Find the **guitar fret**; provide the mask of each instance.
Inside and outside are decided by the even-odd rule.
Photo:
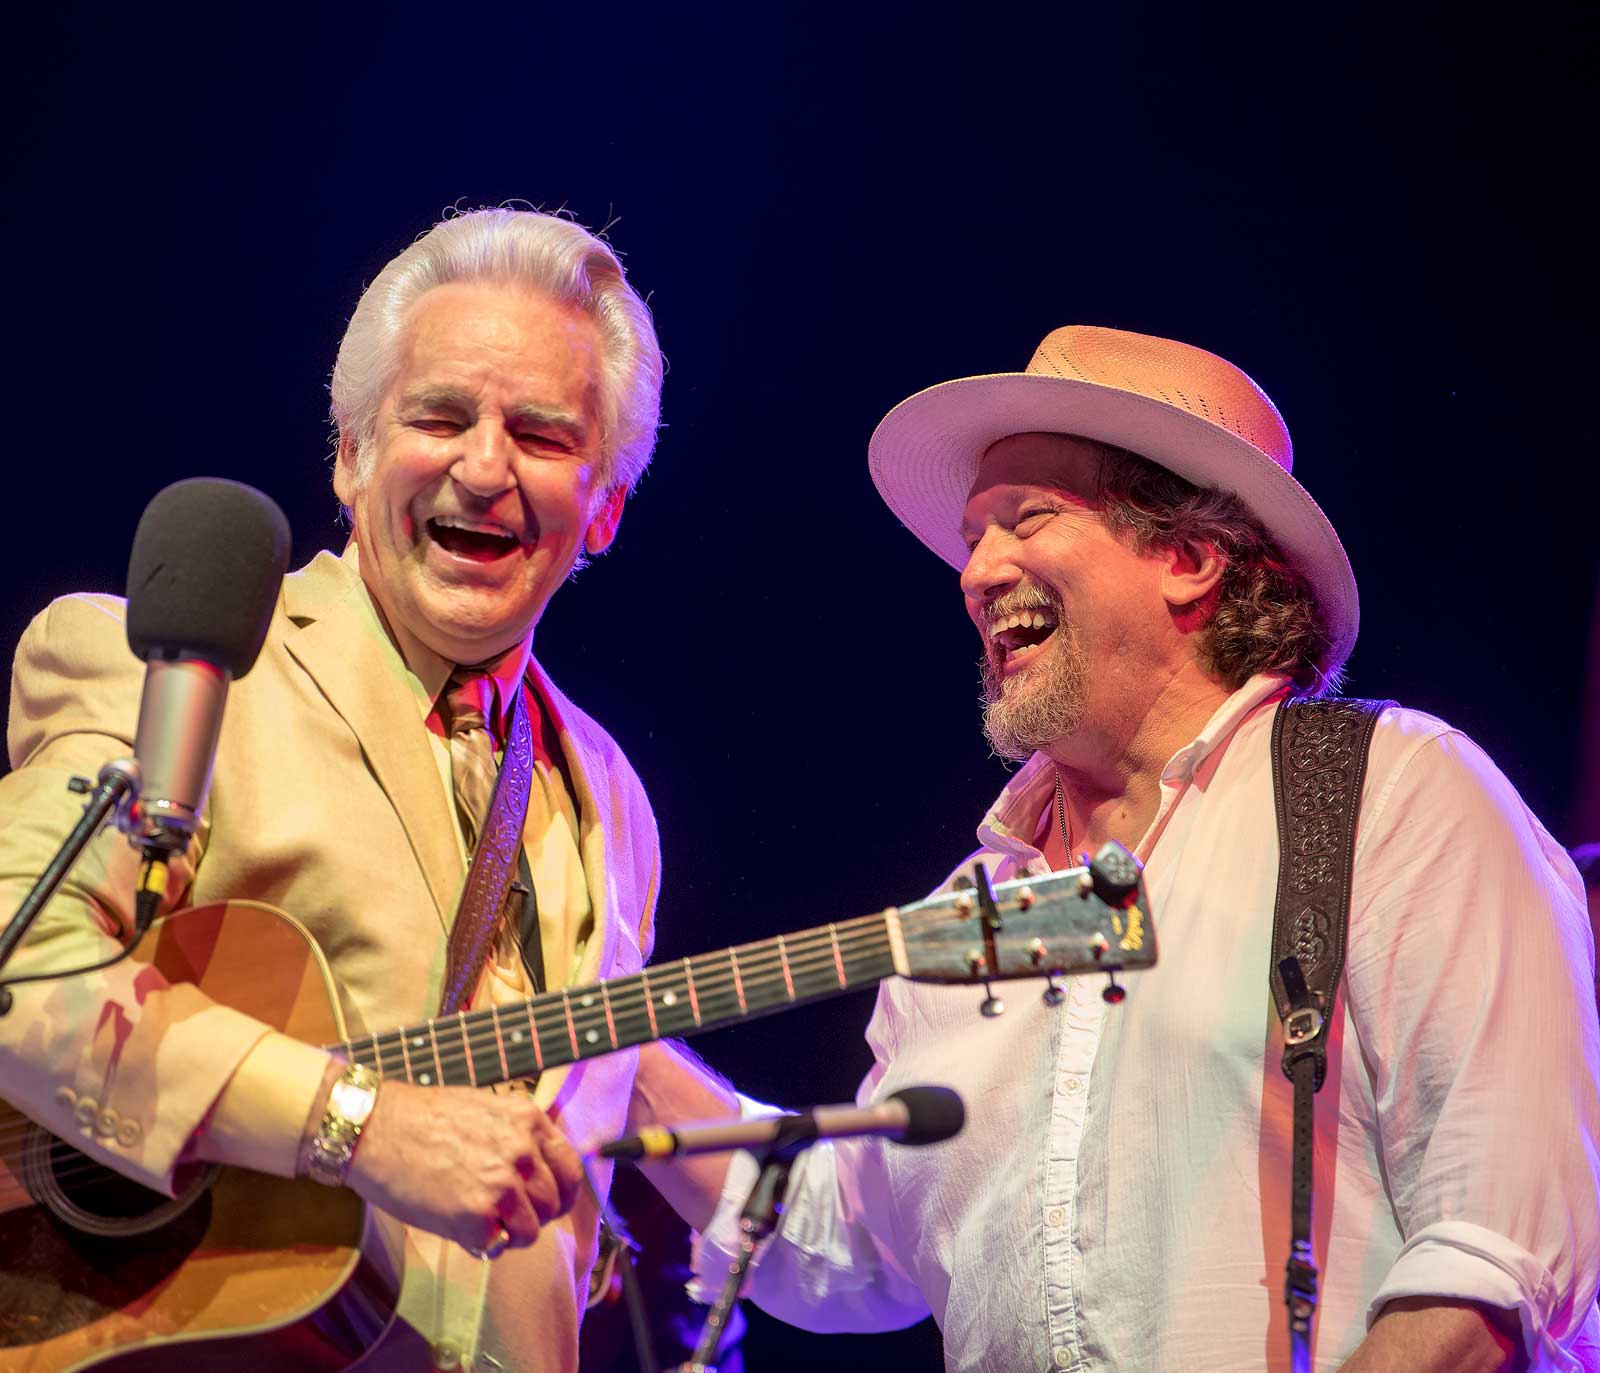
[[[736,948],[729,948],[728,953],[734,988],[737,998],[739,1008],[741,1015],[748,1014],[748,1011],[741,972],[739,966]]]
[[[405,1078],[407,1082],[413,1081],[413,1075],[407,1043],[407,1036],[403,1030],[399,1037]]]
[[[500,1009],[498,1005],[492,1005],[490,1009],[490,1016],[502,1074],[502,1080],[510,1080],[514,1075],[509,1066],[507,1058],[500,1020]]]
[[[696,1027],[700,1027],[702,1023],[698,994],[694,983],[693,972],[690,959],[686,957],[683,961],[683,965],[686,985],[690,999],[691,1010]]]
[[[834,963],[840,988],[845,988],[848,984],[844,968],[842,955],[836,925],[831,921],[827,927],[831,945]]]
[[[465,1014],[463,1010],[458,1009],[456,1015],[469,1077],[469,1085],[475,1088],[478,1084],[477,1074],[467,1033]]]
[[[640,979],[643,989],[643,998],[650,1028],[650,1035],[653,1040],[661,1037],[657,1022],[653,1000],[653,995],[650,990],[647,970],[641,970]]]
[[[776,945],[782,965],[783,977],[787,994],[789,1000],[793,1001],[795,997],[794,985],[784,938],[780,935],[776,941]]]
[[[561,996],[573,1060],[580,1058],[576,1029],[573,1020],[570,998],[566,989],[562,988]]]
[[[604,1009],[610,1045],[613,1050],[619,1047],[610,994],[606,983],[602,982],[599,986]]]
[[[418,1080],[421,1085],[432,1085],[436,1082],[442,1085],[444,1078],[443,1070],[440,1058],[436,1026],[432,1017],[426,1023],[428,1038],[437,1074],[436,1078],[426,1072],[421,1075]]]

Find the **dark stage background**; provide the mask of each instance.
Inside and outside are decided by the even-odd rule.
[[[558,596],[538,634],[538,654],[568,691],[614,730],[652,791],[667,854],[658,955],[674,957],[919,896],[969,847],[974,823],[1005,777],[976,730],[976,646],[951,573],[895,524],[868,483],[864,444],[878,417],[910,391],[960,374],[1021,368],[1041,335],[1062,322],[1103,323],[1183,338],[1236,360],[1279,402],[1298,444],[1298,474],[1343,533],[1363,592],[1364,625],[1348,685],[1441,714],[1484,743],[1559,839],[1600,838],[1595,727],[1582,714],[1596,577],[1587,211],[1594,150],[1579,94],[1595,35],[1576,7],[1333,9],[1195,6],[615,8],[493,7],[157,10],[61,3],[14,26],[5,103],[11,142],[6,238],[13,352],[1,652],[49,597],[75,588],[118,590],[140,508],[167,481],[208,472],[261,485],[290,513],[298,561],[343,539],[329,482],[325,383],[344,320],[374,270],[449,208],[523,198],[605,226],[652,303],[670,366],[660,450],[609,555]],[[860,1038],[871,1000],[860,997],[708,1037],[699,1047],[750,1092],[795,1104],[848,1097],[868,1059]],[[751,1369],[937,1367],[935,1333],[823,1341],[753,1318]]]

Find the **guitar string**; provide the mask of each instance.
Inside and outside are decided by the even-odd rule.
[[[469,1085],[470,1079],[467,1064],[470,1056],[475,1063],[483,1050],[488,1049],[496,1060],[504,1041],[491,1026],[479,1025],[477,1029],[488,1029],[488,1035],[473,1033],[469,1049],[447,1048],[434,1037],[438,1052],[426,1047],[421,1052],[423,1062],[437,1061],[447,1078],[455,1071],[462,1074],[457,1085]],[[561,1054],[569,1054],[570,1048],[566,1013],[557,1005],[548,1005],[540,1009],[556,1012],[543,1026],[534,1019],[533,1003],[525,1002],[512,1007],[500,1007],[503,1020],[506,1012],[527,1017],[532,1023],[529,1027],[543,1040],[552,1031],[561,1044]],[[133,1182],[105,1164],[88,1156],[82,1155],[52,1171],[52,1177],[61,1184],[78,1183],[97,1174],[105,1175],[105,1181]],[[753,970],[741,979],[746,987],[759,992],[785,984],[780,958],[768,958],[765,972],[758,963],[743,964]],[[830,948],[825,957],[789,958],[790,981],[797,981],[824,968],[832,971],[834,962]],[[399,1030],[376,1036],[360,1036],[354,1043],[339,1041],[340,1046],[348,1046],[358,1060],[365,1057],[355,1046],[370,1045],[373,1039],[395,1041],[385,1045],[374,1046],[374,1053],[381,1053],[386,1049],[391,1058],[400,1052],[397,1039]],[[573,1036],[582,1040],[587,1031],[606,1024],[603,1008],[597,1016],[592,1008],[580,1015],[574,1002]],[[734,983],[731,975],[725,979],[697,977],[693,979],[696,996],[702,1000],[713,998]],[[678,985],[687,987],[689,981],[681,964],[668,964],[657,970],[653,982],[668,982],[676,971]],[[633,1009],[613,1003],[613,1020],[623,1016],[643,1022],[645,1018],[642,1001]],[[32,1197],[20,1182],[9,1188],[0,1185],[0,1201],[8,1202],[22,1196]],[[0,1128],[0,1143],[9,1142],[5,1136],[25,1134],[32,1126],[23,1122],[10,1129]],[[591,1058],[615,1051],[608,1041],[595,1041]],[[666,1034],[698,1030],[700,1026],[690,1021],[669,1030]],[[788,997],[768,1003],[761,1009],[775,1009],[792,1002]],[[532,1051],[519,1045],[509,1045],[507,1053],[521,1055]],[[430,1028],[436,1031],[454,1023],[448,1018],[436,1025],[429,1021]],[[486,1010],[468,1014],[469,1023],[473,1016],[491,1017],[492,1013]],[[578,1055],[567,1057],[566,1062],[582,1061],[582,1051]],[[849,989],[839,987],[830,979],[829,988],[842,992]],[[537,1071],[537,1065],[528,1063],[525,1071]],[[401,1080],[417,1081],[415,1075],[407,1074]],[[673,986],[662,986],[661,992],[674,990]],[[858,938],[851,942],[858,945],[867,942]],[[496,1067],[495,1078],[504,1079]],[[640,1042],[629,1036],[628,1043]],[[70,1149],[71,1141],[62,1140]],[[565,1066],[562,1062],[550,1066]],[[658,1034],[647,1038],[664,1037]]]
[[[467,1013],[469,1027],[464,1046],[458,1022],[429,1020],[424,1026],[406,1027],[337,1043],[356,1054],[358,1045],[366,1045],[384,1073],[383,1055],[399,1053],[404,1063],[406,1054],[400,1043],[404,1029],[426,1029],[434,1044],[423,1053],[441,1068],[462,1069],[491,1048],[497,1058],[504,1047],[504,1019],[508,1016],[525,1018],[542,1043],[546,1032],[553,1031],[558,1039],[581,1037],[605,1024],[609,1040],[612,1024],[620,1017],[636,1018],[646,1015],[641,997],[646,981],[636,974],[615,981],[635,983],[633,987],[619,988],[621,999],[613,994],[608,1019],[604,993],[583,991],[595,1004],[583,1008],[570,994],[548,993],[545,998]],[[646,972],[655,985],[676,981],[686,991],[692,988],[695,998],[714,999],[739,982],[761,992],[782,982],[791,984],[835,963],[834,944],[839,941],[841,963],[847,948],[854,956],[867,944],[888,945],[887,925],[882,912],[837,923],[832,932],[825,928],[783,938],[784,948],[781,952],[775,939],[690,958],[689,963],[722,959],[742,948],[753,951],[740,963],[737,979],[731,964],[725,972],[697,977],[680,962],[668,963]],[[122,1175],[84,1155],[81,1164],[65,1165],[53,1175],[61,1180],[101,1171],[121,1181]],[[900,912],[904,923],[922,924],[949,914],[938,910]],[[11,1142],[34,1127],[25,1121],[11,1127],[0,1127],[0,1144]],[[593,1040],[594,1058],[641,1041],[630,1038],[628,1045]],[[455,1045],[448,1046],[438,1043],[438,1029],[456,1023]],[[769,1002],[760,1009],[777,1009],[798,999],[803,993],[797,992],[781,1001]],[[698,1030],[702,1026],[686,1022],[668,1033]],[[563,1066],[584,1058],[581,1053],[550,1066]],[[852,988],[830,984],[827,990],[843,992]],[[784,953],[788,953],[788,979],[783,976]],[[548,1024],[540,1025],[539,1018],[548,1012]],[[676,986],[664,985],[661,992],[676,991]],[[616,983],[590,984],[614,989]],[[512,1052],[525,1052],[514,1043]],[[470,1070],[461,1085],[470,1083]],[[9,1190],[0,1186],[0,1198]],[[663,1037],[660,1032],[645,1039]]]
[[[566,1003],[571,1003],[574,1034],[580,1037],[606,1023],[604,999],[598,991],[580,993],[591,996],[596,1004],[582,1009],[569,990],[566,998],[554,992],[549,1000],[530,1001],[468,1013],[469,1032],[468,1047],[452,1046],[438,1042],[438,1030],[458,1023],[449,1018],[427,1021],[425,1033],[436,1042],[440,1067],[463,1068],[484,1049],[501,1047],[504,1031],[493,1024],[496,1014],[502,1022],[509,1016],[528,1019],[531,1029],[543,1040],[546,1032],[567,1030]],[[731,965],[725,974],[696,976],[680,962],[664,964],[649,972],[654,997],[692,984],[696,998],[714,999],[736,984]],[[826,930],[784,938],[791,983],[834,964],[833,937]],[[758,944],[739,946],[756,951],[740,962],[740,983],[760,993],[786,982],[781,968],[784,961],[775,944]],[[838,923],[841,963],[847,955],[855,958],[867,945],[888,948],[887,927],[881,914]],[[402,1029],[423,1030],[425,1026],[413,1026],[336,1042],[358,1054],[357,1046],[368,1044],[377,1055],[401,1053],[399,1039],[410,1038]],[[643,980],[636,974],[616,981],[634,982],[636,986],[622,989],[622,998],[612,994],[612,1019],[644,1017]],[[53,1175],[63,1181],[101,1171],[121,1181],[122,1174],[86,1156],[81,1163],[66,1164]],[[27,1121],[0,1128],[0,1145],[15,1141],[34,1127]],[[724,959],[728,950],[689,959],[691,963],[706,959]],[[677,1032],[699,1028],[691,1022],[673,1028]],[[428,1061],[436,1057],[430,1047],[422,1051]],[[786,1001],[773,1001],[771,1007],[782,1006]],[[603,1052],[614,1051],[609,1043]]]
[[[472,1046],[480,1049],[497,1041],[494,1020],[513,1018],[528,1019],[531,1029],[566,1030],[566,1003],[572,1006],[574,1027],[583,1032],[605,1022],[604,998],[597,988],[608,987],[613,1015],[643,1016],[645,978],[634,975],[581,989],[568,989],[514,1004],[466,1013]],[[735,984],[731,965],[714,977],[708,969],[698,975],[679,960],[646,970],[654,997],[692,985],[696,994],[714,998]],[[826,930],[784,939],[791,976],[806,977],[833,963],[831,938]],[[781,957],[775,944],[739,946],[754,951],[739,962],[740,983],[760,992],[783,982]],[[369,1044],[375,1052],[399,1053],[399,1040],[419,1033],[433,1037],[458,1023],[453,1017],[433,1018],[420,1024],[337,1041],[334,1047],[354,1049]],[[838,924],[841,959],[857,957],[867,946],[889,947],[886,931],[869,927],[882,924],[882,915],[862,917]],[[32,1127],[27,1121],[0,1129],[0,1143],[19,1137]],[[466,1063],[457,1032],[455,1046],[438,1045],[456,1063]],[[729,950],[689,958],[689,964],[711,959],[724,960]],[[589,996],[594,1004],[583,1008],[572,992]],[[618,987],[617,983],[634,983],[632,987]]]
[[[595,985],[596,990],[576,989],[497,1008],[486,1008],[466,1014],[465,1048],[459,1022],[436,1018],[405,1033],[400,1028],[341,1042],[338,1046],[387,1058],[404,1057],[401,1041],[424,1038],[423,1054],[431,1062],[436,1045],[425,1042],[432,1030],[441,1063],[458,1066],[501,1043],[508,1020],[514,1028],[525,1020],[532,1031],[565,1040],[570,1033],[587,1041],[587,1034],[621,1018],[636,1019],[648,1016],[645,992],[648,978],[650,1006],[670,991],[676,1000],[665,1009],[678,1014],[677,995],[692,992],[692,1002],[717,1000],[742,986],[755,993],[809,978],[824,970],[838,971],[830,938],[821,942],[821,946],[787,946],[789,978],[783,977],[784,956],[774,949],[751,954],[738,961],[737,974],[723,952],[690,960],[717,959],[717,969],[685,969],[681,962],[661,964],[642,977],[638,974]],[[840,939],[840,963],[860,956],[864,946],[880,947],[888,954],[887,937],[863,930],[857,936]],[[830,977],[828,990],[849,991]],[[791,998],[765,1003],[762,1008],[781,1006]],[[690,1020],[676,1029],[699,1028]]]

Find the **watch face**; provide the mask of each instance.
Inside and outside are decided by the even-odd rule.
[[[330,1099],[330,1109],[353,1124],[360,1125],[364,1123],[371,1110],[375,1097],[372,1091],[342,1080],[335,1084]]]

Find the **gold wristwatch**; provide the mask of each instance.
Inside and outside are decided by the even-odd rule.
[[[332,1187],[343,1186],[362,1130],[374,1108],[380,1077],[372,1068],[352,1063],[333,1085],[321,1124],[307,1147],[304,1158],[304,1173],[317,1182]]]

